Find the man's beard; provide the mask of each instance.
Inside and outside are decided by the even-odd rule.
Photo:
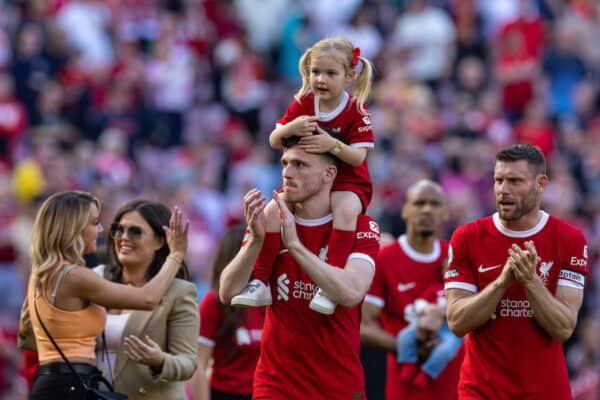
[[[507,221],[513,221],[519,219],[530,212],[535,208],[536,200],[536,189],[534,184],[529,193],[519,203],[515,202],[515,206],[513,212],[509,214],[504,213],[504,215],[500,212],[500,208],[497,202],[497,210],[500,214],[501,218]]]

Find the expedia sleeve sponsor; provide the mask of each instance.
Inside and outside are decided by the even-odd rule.
[[[356,233],[356,239],[374,239],[378,241],[379,241],[380,237],[380,230],[378,224],[374,221],[369,221],[369,226],[368,230],[363,228],[364,229],[358,229]]]
[[[356,235],[356,239],[372,239],[379,240],[379,236],[377,233],[371,232],[357,232]]]
[[[574,256],[570,258],[570,263],[568,264],[572,266],[587,267],[587,259],[583,258],[578,258]]]

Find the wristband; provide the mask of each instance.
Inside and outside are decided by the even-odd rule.
[[[342,142],[339,140],[337,140],[335,145],[330,151],[330,153],[336,156],[341,152],[343,146],[343,142]]]
[[[181,264],[183,260],[182,259],[178,257],[173,255],[169,255],[168,257],[167,255],[167,259],[170,259],[174,261],[178,264]]]

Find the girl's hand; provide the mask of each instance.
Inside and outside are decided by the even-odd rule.
[[[330,151],[336,146],[337,140],[326,132],[326,131],[319,127],[317,130],[319,134],[315,135],[308,136],[302,137],[299,143],[300,147],[304,150],[310,153],[326,153]]]
[[[314,116],[308,116],[304,115],[298,117],[289,123],[291,129],[289,131],[291,135],[302,136],[304,137],[313,135],[318,128],[318,117]]]
[[[170,218],[169,227],[163,227],[166,233],[167,243],[171,254],[180,255],[182,259],[187,251],[188,243],[189,219],[183,227],[182,220],[182,211],[176,206],[175,206]]]
[[[154,368],[161,368],[164,362],[164,355],[160,346],[147,335],[145,337],[145,341],[143,341],[139,338],[133,335],[131,335],[124,338],[124,354],[130,359],[135,362],[147,365]]]

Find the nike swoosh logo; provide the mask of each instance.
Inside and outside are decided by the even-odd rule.
[[[399,283],[397,287],[398,291],[403,292],[407,291],[417,286],[415,282],[409,282],[411,283],[402,284],[404,283]]]
[[[503,265],[499,264],[498,265],[487,267],[482,266],[484,265],[480,265],[478,271],[481,273],[485,273],[485,272],[499,268]]]

